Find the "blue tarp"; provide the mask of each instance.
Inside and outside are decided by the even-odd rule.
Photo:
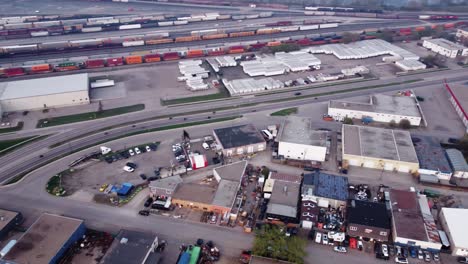
[[[124,196],[128,195],[131,190],[132,190],[133,186],[133,184],[129,183],[123,183],[120,189],[117,190],[117,194],[120,195]]]

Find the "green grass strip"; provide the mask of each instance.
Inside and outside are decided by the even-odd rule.
[[[34,136],[22,138],[19,138],[10,140],[0,141],[0,156],[4,155],[24,145],[47,137],[49,135],[44,135],[46,136]]]
[[[18,122],[17,126],[13,127],[5,128],[0,129],[0,134],[5,133],[15,132],[21,130],[23,128],[24,124],[25,123],[21,121],[19,122]]]
[[[41,128],[61,125],[79,122],[97,119],[120,115],[132,112],[140,111],[145,109],[145,104],[137,104],[135,105],[127,106],[99,111],[64,116],[42,119],[38,121],[37,128]]]
[[[293,107],[293,108],[282,109],[282,110],[275,112],[271,113],[271,116],[287,116],[292,114],[296,114],[298,112],[298,108],[297,107]]]

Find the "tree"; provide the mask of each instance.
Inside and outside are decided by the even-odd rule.
[[[353,125],[353,120],[351,118],[347,117],[346,116],[343,120],[343,124],[352,125]]]
[[[409,120],[407,119],[402,119],[401,121],[400,119],[399,126],[400,128],[405,129],[409,129],[411,128],[411,124]]]
[[[394,120],[392,120],[389,122],[389,126],[392,128],[396,127],[396,121]]]
[[[284,228],[280,228],[275,225],[264,225],[261,229],[256,232],[256,234],[252,251],[254,255],[289,261],[295,263],[304,263],[303,259],[306,254],[305,249],[306,241],[303,239],[296,236],[287,237],[283,232]]]

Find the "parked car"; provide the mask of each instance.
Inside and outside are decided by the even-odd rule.
[[[204,142],[203,141],[202,146],[205,150],[208,150],[210,148],[208,143]]]
[[[151,206],[151,205],[153,202],[153,198],[150,197],[145,201],[144,206],[147,207]]]
[[[152,143],[152,144],[149,145],[149,146],[152,151],[156,151],[157,149],[157,144]]]
[[[410,247],[409,249],[410,253],[410,256],[413,258],[417,258],[417,251],[414,247]]]
[[[159,179],[161,177],[155,176],[151,176],[150,178],[149,176],[147,180],[150,181],[154,181]]]
[[[137,147],[135,147],[134,150],[136,154],[141,154],[141,152],[139,148]]]
[[[458,257],[457,260],[459,263],[468,263],[468,257]]]
[[[315,242],[320,244],[321,242],[322,237],[322,233],[318,232],[316,233]]]
[[[100,192],[104,192],[108,186],[108,184],[102,184],[99,190]]]
[[[423,252],[420,248],[418,251],[418,259],[423,260],[424,258]]]
[[[431,260],[431,256],[429,252],[428,251],[424,251],[424,258],[426,262],[430,262]]]
[[[142,153],[146,153],[147,151],[145,147],[141,146],[142,147],[138,147],[139,149]]]
[[[141,174],[139,175],[142,180],[147,180],[147,176],[145,174]]]
[[[134,156],[135,154],[135,152],[131,149],[129,149],[128,154],[129,152],[130,156]]]
[[[334,251],[341,253],[347,253],[347,249],[345,247],[339,246],[335,246],[334,249]]]
[[[406,248],[402,247],[402,256],[406,258],[408,258],[409,251],[408,253],[409,250]]]
[[[147,145],[145,148],[147,152],[150,152],[151,150],[150,146]]]
[[[403,257],[395,257],[395,262],[398,263],[403,264],[407,264],[409,263],[407,258]]]
[[[453,144],[457,144],[461,141],[459,139],[455,138],[449,138],[448,141],[449,143]]]
[[[440,257],[439,253],[433,253],[433,257],[434,261],[440,261]]]
[[[388,246],[386,244],[382,244],[381,247],[382,254],[386,257],[390,256],[389,255],[388,250]]]
[[[297,92],[293,94],[296,96],[299,96],[303,94],[301,92]]]
[[[123,167],[123,170],[127,172],[134,172],[135,170],[135,168],[131,167],[126,165],[126,166]]]
[[[113,161],[112,157],[107,157],[103,159],[109,164],[111,164]]]
[[[358,246],[358,250],[362,251],[363,249],[363,244],[361,240],[358,240],[357,244]]]
[[[217,215],[215,214],[213,214],[210,219],[210,221],[209,219],[210,224],[216,224],[217,220]]]
[[[401,256],[402,255],[401,248],[400,246],[396,246],[396,254],[397,256]]]
[[[328,238],[327,234],[323,234],[322,241],[322,242],[324,245],[328,245]]]
[[[145,216],[149,216],[149,211],[147,210],[142,210],[138,212],[140,213],[138,214]]]
[[[126,165],[127,166],[131,167],[135,169],[137,168],[137,165],[135,163],[131,162],[127,162]]]

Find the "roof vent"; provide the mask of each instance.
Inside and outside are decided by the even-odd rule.
[[[122,244],[127,244],[128,240],[128,238],[125,238],[125,237],[121,239],[120,242]]]
[[[288,189],[288,186],[285,185],[283,188],[283,192],[286,193],[287,193]]]

